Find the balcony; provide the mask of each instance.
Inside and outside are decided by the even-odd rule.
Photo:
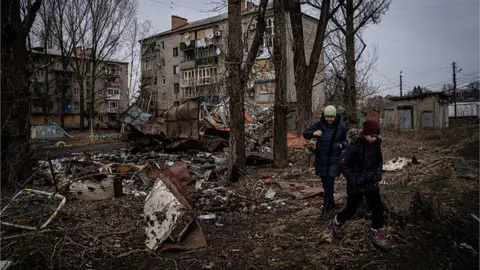
[[[106,109],[107,113],[118,113],[121,111],[117,108],[108,108]]]
[[[197,66],[215,65],[218,64],[218,56],[211,56],[202,58],[196,60]]]
[[[120,75],[119,71],[117,70],[105,70],[104,74],[105,76],[114,77],[119,77]]]
[[[117,101],[120,100],[120,94],[114,94],[108,95],[107,93],[105,96],[105,100]]]
[[[195,79],[193,78],[189,78],[185,79],[181,79],[180,84],[181,87],[194,87],[195,85]]]
[[[197,97],[198,94],[196,90],[192,89],[183,89],[182,94],[182,99],[186,99],[193,98]]]
[[[72,113],[72,108],[70,104],[67,105],[67,103],[64,109],[64,112],[67,113]],[[60,113],[62,112],[61,106],[59,104],[57,107],[57,112]]]
[[[196,63],[195,60],[192,60],[188,61],[184,61],[180,63],[180,70],[186,70],[195,68]]]
[[[65,71],[63,68],[63,65],[60,63],[54,63],[56,64],[52,65],[52,69],[55,71],[59,71],[74,72],[73,68],[71,67],[73,66],[67,66]]]
[[[180,45],[180,50],[185,51],[189,50],[193,50],[195,47],[195,41],[191,41],[189,45],[188,46],[184,43],[186,42],[181,42]]]
[[[180,84],[181,87],[193,87],[197,86],[214,84],[217,82],[217,78],[215,77],[204,77],[202,78],[193,78],[181,79]]]
[[[216,77],[206,77],[204,78],[198,78],[197,81],[197,85],[204,85],[215,84],[217,80],[216,81]]]
[[[42,114],[43,112],[43,108],[41,107],[33,107],[32,105],[31,112],[33,114]]]
[[[105,87],[120,87],[120,82],[105,82]]]

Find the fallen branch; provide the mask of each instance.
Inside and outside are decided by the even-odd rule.
[[[8,236],[1,238],[1,240],[6,240],[11,239],[18,238],[26,236],[32,236],[30,235],[40,234],[48,232],[62,232],[59,230],[44,230],[40,231],[37,231],[29,233],[25,233],[16,235]]]
[[[435,162],[428,165],[424,167],[423,166],[423,171],[425,171],[430,168],[435,166],[445,161],[448,158],[443,158],[439,160],[438,160]]]

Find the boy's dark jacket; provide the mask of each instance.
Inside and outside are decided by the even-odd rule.
[[[383,158],[381,148],[381,137],[378,137],[374,143],[369,143],[361,133],[354,137],[341,156],[340,166],[343,174],[347,180],[347,184],[348,188],[362,188],[369,184],[372,184],[381,181],[383,166]]]
[[[345,149],[346,145],[346,127],[342,120],[340,115],[337,115],[336,121],[330,125],[326,121],[323,114],[319,121],[315,123],[303,133],[304,138],[308,140],[314,138],[313,133],[318,130],[322,130],[322,135],[316,138],[315,167],[315,171],[316,175],[323,176],[336,177],[340,175],[340,157],[342,149]]]

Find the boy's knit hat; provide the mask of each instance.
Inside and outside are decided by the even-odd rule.
[[[324,110],[324,116],[335,116],[337,115],[336,108],[334,106],[330,105],[328,105]]]
[[[370,135],[374,134],[379,135],[380,133],[380,128],[379,124],[376,121],[370,120],[363,122],[363,135]]]

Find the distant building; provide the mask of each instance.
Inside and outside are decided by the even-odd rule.
[[[171,16],[171,29],[141,40],[142,52],[141,56],[142,66],[142,74],[152,92],[158,94],[153,96],[159,110],[166,110],[176,103],[192,97],[200,97],[213,102],[217,101],[226,95],[226,90],[224,85],[225,77],[225,53],[227,49],[227,38],[228,34],[227,13],[193,22],[178,16]],[[264,39],[259,49],[257,60],[253,69],[248,86],[247,101],[268,105],[273,103],[275,79],[273,63],[271,55],[273,51],[273,39],[275,23],[273,17],[273,5],[269,2],[266,13],[266,27]],[[255,34],[257,10],[252,2],[242,0],[242,35],[248,34],[247,43],[249,48]],[[296,102],[294,79],[292,43],[291,38],[287,38],[286,42],[287,50],[287,102]],[[313,105],[313,110],[322,105],[324,100],[324,61],[322,53],[315,80],[312,99]],[[303,14],[303,21],[306,57],[308,61],[313,46],[318,19]],[[291,27],[288,17],[286,21],[287,37],[291,36]],[[243,55],[247,54],[246,48]]]
[[[84,82],[76,75],[72,66],[67,67],[64,71],[60,60],[61,54],[59,50],[49,49],[45,52],[44,48],[40,47],[32,48],[31,55],[32,67],[39,70],[31,77],[30,87],[32,92],[30,121],[33,123],[44,123],[44,117],[48,117],[50,120],[60,124],[62,78],[64,83],[68,88],[65,94],[65,107],[64,111],[65,115],[65,127],[70,128],[80,128],[80,83],[85,83],[84,88],[85,102],[84,109],[86,122],[90,118],[89,113],[92,105],[90,100],[91,82],[92,71],[90,63],[87,63],[87,76]],[[102,125],[108,125],[113,126],[117,125],[120,113],[127,109],[128,79],[127,75],[128,71],[128,63],[113,61],[103,61],[98,65],[98,69],[103,71],[97,79],[95,83],[95,100],[93,121]],[[77,49],[84,53],[88,54],[88,50]],[[47,71],[40,67],[48,66]]]
[[[449,123],[448,112],[448,96],[440,92],[433,92],[429,93],[425,93],[414,96],[392,97],[390,99],[393,103],[393,110],[392,115],[388,115],[392,112],[385,109],[384,120],[384,124],[392,124],[397,129],[413,129],[417,130],[422,129],[442,129],[448,127]],[[391,120],[394,123],[390,123]]]

